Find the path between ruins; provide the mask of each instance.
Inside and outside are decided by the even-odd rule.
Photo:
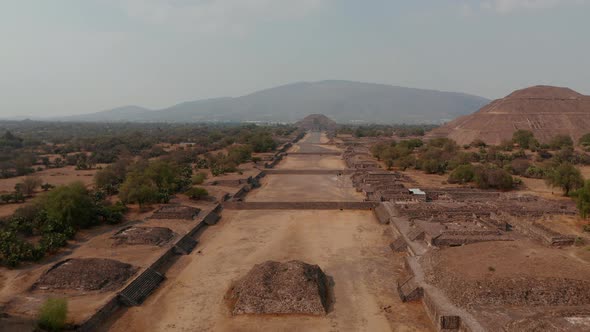
[[[210,228],[200,236],[198,248],[190,255],[182,256],[167,273],[167,281],[141,306],[129,308],[103,328],[112,331],[374,331],[424,331],[433,330],[430,321],[420,303],[402,303],[397,294],[395,281],[403,269],[403,255],[393,253],[388,246],[391,241],[390,228],[378,223],[371,210],[224,210],[219,224]],[[333,279],[334,305],[325,317],[289,316],[232,316],[224,297],[232,282],[246,274],[254,265],[269,260],[286,261],[295,259],[318,265]],[[334,179],[335,175],[297,175],[296,181],[287,174],[263,178],[262,187],[248,194],[246,201],[362,201],[363,197],[354,190],[347,175],[344,181]],[[296,162],[289,162],[289,155],[279,164],[279,168],[307,169],[321,166],[341,170],[345,165],[332,156],[296,155]],[[292,148],[298,151],[315,150],[328,147],[333,151],[335,146],[313,144],[329,142],[321,133],[311,133]],[[305,163],[305,158],[309,158],[310,164]]]

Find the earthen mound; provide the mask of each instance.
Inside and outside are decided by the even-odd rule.
[[[545,143],[551,140],[555,135],[570,135],[575,142],[582,136],[590,131],[590,96],[585,96],[567,88],[547,86],[536,86],[516,91],[504,98],[493,101],[475,113],[458,118],[431,132],[429,137],[448,137],[462,145],[470,143],[479,138],[489,144],[496,145],[511,139],[514,132],[520,129],[532,131],[538,140]]]
[[[307,264],[300,261],[291,261],[284,263],[268,261],[261,264],[255,265],[249,273],[234,284],[229,293],[229,298],[233,306],[232,310],[233,314],[297,314],[320,315],[326,314],[329,304],[329,290],[328,279],[319,266]]]
[[[108,259],[89,258],[81,259],[67,259],[56,264],[45,273],[41,277],[33,287],[40,290],[52,290],[56,289],[86,291],[108,291],[117,289],[124,285],[127,280],[136,273],[137,268],[131,265],[114,260]]]
[[[119,231],[111,237],[114,239],[115,245],[148,245],[159,246],[165,244],[173,238],[174,234],[171,229],[163,227],[138,227],[130,226]]]

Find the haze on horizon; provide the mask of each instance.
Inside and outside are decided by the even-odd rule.
[[[39,117],[88,113],[130,104],[159,109],[184,101],[225,96],[239,96],[262,89],[293,82],[341,79],[474,94],[489,98],[501,97],[516,89],[538,84],[565,86],[590,95],[590,43],[585,42],[590,25],[587,15],[590,8],[590,0],[496,0],[400,1],[378,0],[365,1],[343,0],[169,0],[119,0],[57,1],[14,0],[0,2],[0,117],[26,116]]]

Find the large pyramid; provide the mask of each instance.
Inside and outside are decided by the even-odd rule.
[[[497,145],[506,140],[510,140],[514,132],[519,129],[530,130],[540,142],[547,142],[554,136],[559,134],[570,135],[575,142],[583,135],[590,132],[590,97],[578,93],[568,88],[545,86],[535,86],[513,92],[504,98],[493,101],[476,112],[472,114],[460,117],[432,131],[428,136],[433,137],[449,137],[461,145],[470,143],[476,139],[481,139],[489,144]]]
[[[336,130],[337,126],[336,122],[326,116],[322,114],[312,114],[307,116],[303,119],[295,124],[298,127],[307,130],[323,130],[332,131]]]

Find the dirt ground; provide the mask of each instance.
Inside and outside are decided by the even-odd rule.
[[[290,175],[267,175],[261,181],[261,188],[254,190],[247,195],[245,201],[292,201],[296,202],[313,201],[363,201],[364,197],[362,193],[356,192],[348,175]]]
[[[88,170],[76,170],[74,165],[61,168],[49,169],[34,173],[33,175],[39,176],[44,183],[48,183],[56,186],[69,184],[73,182],[79,181],[88,186],[93,183],[94,174],[98,171],[96,169]],[[9,193],[14,192],[14,188],[16,184],[21,182],[26,177],[22,176],[20,177],[16,177],[5,179],[0,179],[0,193]],[[21,204],[0,204],[0,217],[6,217],[12,215],[16,209],[23,205]],[[37,192],[42,192],[39,188]]]
[[[281,169],[342,169],[346,168],[346,165],[340,156],[326,156],[312,155],[308,156],[298,155],[293,155],[286,158],[279,163],[276,168]]]
[[[182,258],[168,274],[166,283],[142,306],[130,309],[107,329],[114,331],[176,330],[181,331],[415,331],[430,330],[430,322],[420,304],[401,304],[394,286],[395,277],[402,267],[402,257],[394,255],[388,247],[390,237],[384,233],[386,227],[377,223],[370,211],[250,211],[225,211],[220,223],[201,237],[198,252]],[[294,259],[302,260],[308,263],[317,264],[333,279],[334,306],[326,317],[288,316],[232,316],[224,299],[225,294],[232,282],[247,273],[253,265],[268,260],[287,261]]]
[[[403,255],[393,253],[388,246],[392,240],[388,226],[379,224],[371,211],[265,210],[223,210],[221,222],[201,235],[197,249],[191,255],[183,256],[167,273],[167,280],[142,306],[130,308],[103,327],[105,331],[305,331],[432,331],[431,322],[420,303],[402,303],[396,293],[395,280],[403,271]],[[225,296],[233,282],[246,274],[254,265],[269,260],[283,261],[300,260],[312,264],[318,264],[333,281],[333,306],[326,316],[232,316]],[[348,177],[339,180],[334,175],[270,175],[263,178],[261,187],[250,192],[246,197],[246,201],[324,201],[361,200],[365,198],[353,189]],[[335,163],[333,156],[296,156],[289,156],[280,164],[285,168],[295,167],[308,168],[313,165]],[[305,136],[301,144],[327,142],[327,137],[317,134]]]

